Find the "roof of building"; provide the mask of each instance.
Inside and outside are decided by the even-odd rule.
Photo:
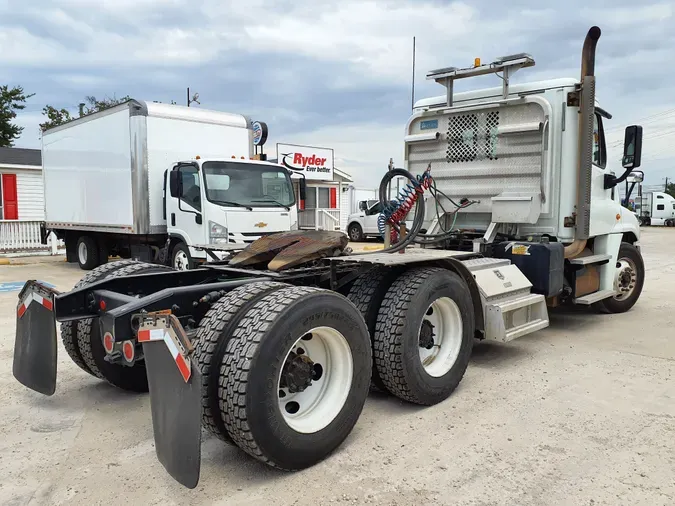
[[[41,167],[42,163],[41,156],[41,149],[35,149],[17,148],[9,147],[0,147],[0,165],[20,165]]]

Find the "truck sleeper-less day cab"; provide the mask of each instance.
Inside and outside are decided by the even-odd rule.
[[[253,160],[252,123],[245,116],[196,108],[131,100],[112,108],[80,118],[43,132],[42,147],[46,227],[65,241],[68,261],[77,261],[83,269],[92,269],[106,262],[109,255],[166,263],[178,269],[188,269],[213,258],[194,246],[214,243],[247,244],[268,233],[290,230],[297,225],[295,199],[287,170],[279,165]],[[175,182],[171,193],[166,191],[172,176]]]
[[[449,397],[463,378],[476,338],[506,342],[549,326],[548,307],[563,304],[591,305],[603,312],[617,313],[631,310],[640,295],[645,277],[636,216],[619,204],[617,187],[641,160],[641,127],[627,127],[621,177],[608,171],[603,128],[610,115],[596,105],[594,66],[599,27],[590,28],[583,45],[581,80],[556,80],[512,87],[508,79],[517,69],[534,65],[532,57],[516,55],[466,69],[442,69],[427,76],[446,85],[447,95],[418,102],[405,138],[405,169],[392,169],[383,177],[378,196],[383,204],[384,250],[357,255],[346,248],[348,237],[341,232],[295,231],[266,236],[224,259],[187,272],[135,261],[113,262],[94,269],[70,292],[58,293],[38,281],[27,281],[19,296],[13,373],[23,385],[49,396],[56,390],[57,321],[65,350],[80,368],[123,389],[150,392],[156,454],[171,476],[190,488],[199,481],[202,426],[266,464],[288,470],[302,469],[321,461],[343,442],[360,416],[370,385],[410,403],[435,406]],[[455,79],[500,72],[504,87],[453,95]],[[430,192],[444,206],[427,233],[420,233],[427,211],[424,197]],[[393,177],[408,177],[409,185],[393,206],[386,191]],[[171,192],[181,191],[174,175]]]

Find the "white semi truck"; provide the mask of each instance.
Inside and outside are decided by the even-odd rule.
[[[214,243],[244,245],[268,233],[290,230],[298,224],[295,199],[288,171],[280,165],[253,160],[253,128],[250,120],[242,115],[182,106],[132,100],[115,107],[83,117],[45,131],[42,138],[42,153],[45,196],[45,233],[51,231],[65,241],[68,262],[78,262],[82,269],[92,269],[106,262],[110,255],[169,264],[178,269],[188,269],[213,258],[197,246]]]
[[[675,198],[664,192],[652,191],[650,192],[645,192],[635,197],[635,210],[640,224],[646,226],[665,226],[670,227],[675,226]]]
[[[359,419],[371,385],[409,403],[434,406],[448,399],[463,378],[476,338],[507,342],[549,326],[548,307],[564,305],[592,306],[602,313],[628,312],[640,298],[645,276],[637,217],[619,203],[618,186],[641,161],[641,126],[627,126],[621,176],[607,171],[604,124],[611,116],[595,103],[595,49],[601,30],[592,26],[583,44],[581,78],[512,85],[509,80],[515,70],[535,65],[530,55],[515,55],[465,69],[446,68],[428,75],[446,87],[446,95],[419,101],[406,129],[405,168],[388,171],[378,190],[386,243],[381,252],[356,254],[347,249],[348,237],[340,232],[294,231],[262,237],[237,254],[200,268],[180,273],[167,267],[131,261],[111,262],[90,272],[70,292],[58,293],[43,283],[29,280],[19,294],[13,373],[21,384],[49,396],[56,391],[58,321],[65,349],[79,368],[122,389],[149,392],[157,457],[172,477],[191,489],[199,483],[202,427],[267,465],[296,471],[317,464],[341,445]],[[503,86],[455,95],[452,88],[456,79],[499,73]],[[427,192],[444,207],[428,233],[423,233]],[[410,181],[394,204],[390,203],[387,187],[396,175]]]

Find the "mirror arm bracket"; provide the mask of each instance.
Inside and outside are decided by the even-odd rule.
[[[609,189],[614,187],[626,180],[626,179],[631,172],[631,168],[625,170],[624,174],[618,178],[612,174],[605,174],[604,179],[604,189]]]

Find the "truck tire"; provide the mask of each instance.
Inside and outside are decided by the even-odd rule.
[[[633,244],[622,242],[619,249],[617,268],[618,283],[620,287],[626,290],[611,298],[600,301],[593,305],[595,309],[603,313],[609,314],[626,312],[632,308],[639,298],[644,285],[645,271],[644,263],[640,252]]]
[[[214,303],[201,321],[194,342],[194,356],[199,366],[202,376],[202,425],[221,440],[231,442],[222,419],[219,405],[218,390],[220,374],[220,368],[227,345],[233,332],[246,312],[263,296],[273,291],[289,286],[288,284],[276,282],[254,282],[234,289]]]
[[[62,342],[67,353],[73,362],[83,370],[88,373],[94,375],[89,367],[85,363],[79,348],[77,329],[77,322],[69,321],[60,324]],[[104,278],[114,271],[133,264],[140,263],[132,260],[127,261],[126,260],[112,262],[98,267],[88,273],[75,285],[73,289],[77,289],[89,284],[96,282]]]
[[[359,417],[368,394],[372,364],[371,351],[367,328],[357,309],[342,295],[322,289],[307,287],[291,287],[277,290],[260,298],[241,320],[229,341],[221,368],[219,395],[221,412],[228,435],[245,452],[268,465],[288,470],[302,469],[318,463],[334,451],[350,433]]]
[[[351,223],[348,228],[348,234],[350,241],[354,242],[358,242],[363,241],[364,237],[362,227],[357,223]]]
[[[446,399],[457,387],[466,371],[472,350],[475,326],[473,305],[469,289],[459,275],[444,268],[420,267],[405,272],[394,281],[384,298],[378,315],[374,340],[375,365],[382,380],[390,392],[403,400],[422,405],[434,405]]]
[[[83,360],[94,376],[105,380],[112,385],[122,389],[137,392],[148,392],[148,384],[144,360],[138,361],[132,366],[127,366],[109,363],[105,360],[106,352],[104,348],[98,325],[94,323],[94,319],[88,318],[77,321],[78,346]],[[104,279],[139,274],[145,274],[172,270],[168,267],[140,262],[135,263],[109,273]]]
[[[347,296],[360,312],[367,326],[372,343],[376,328],[378,314],[383,300],[392,283],[400,273],[394,269],[386,268],[374,268],[356,279]],[[389,391],[379,375],[379,374],[373,362],[372,379],[372,385],[383,392],[389,393]],[[373,354],[374,359],[374,349]]]
[[[79,236],[77,243],[77,257],[80,268],[84,270],[91,270],[100,265],[99,258],[99,248],[96,240],[91,236]]]
[[[174,247],[172,251],[171,258],[171,267],[176,270],[188,270],[193,269],[195,265],[190,253],[188,246],[182,242],[178,242]]]

